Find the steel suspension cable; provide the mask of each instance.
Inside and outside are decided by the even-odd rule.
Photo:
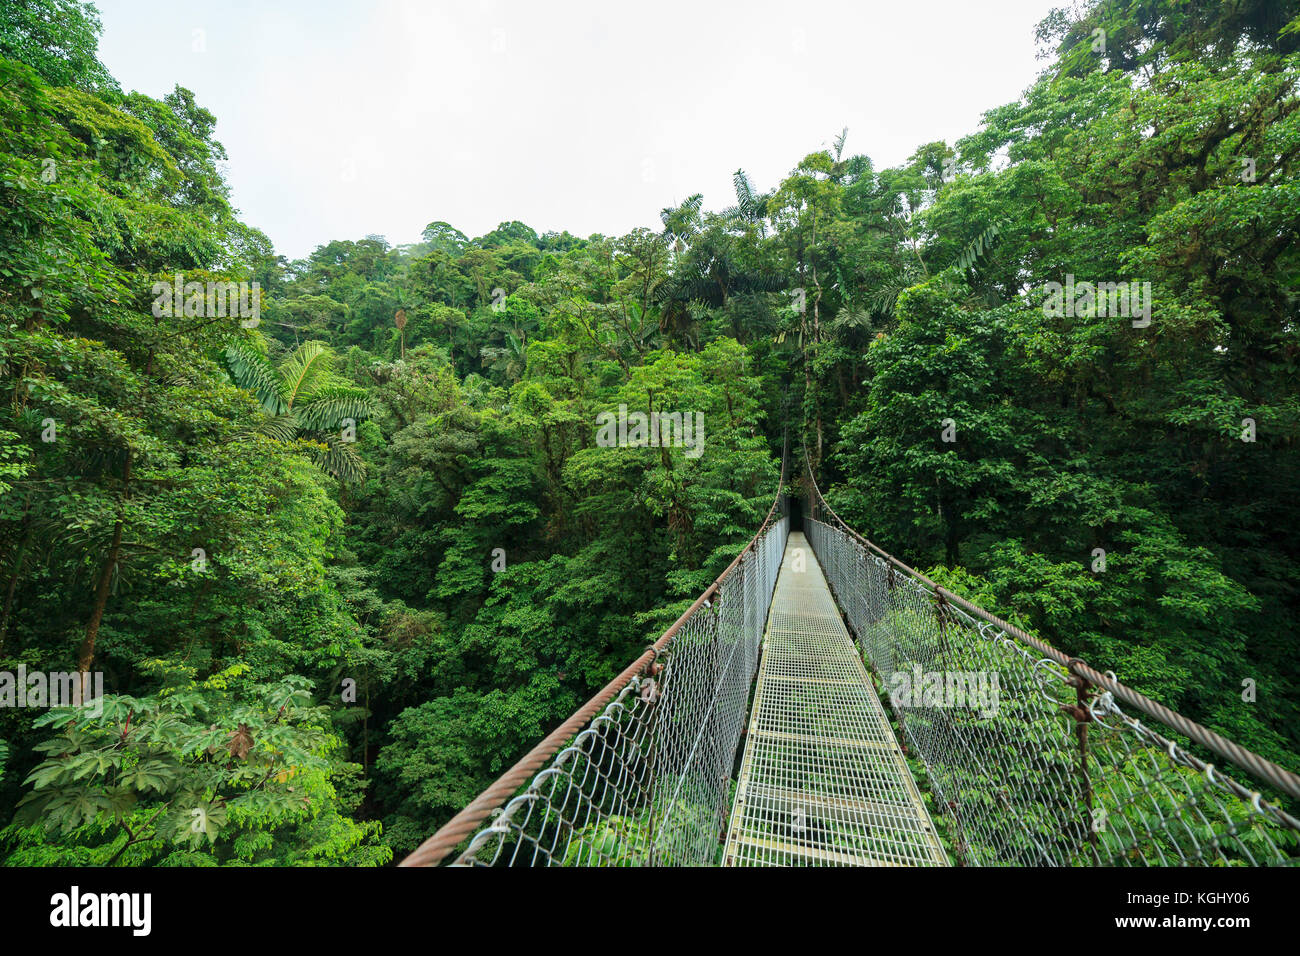
[[[1097,670],[1078,658],[1069,656],[1047,642],[1028,633],[935,582],[919,571],[896,558],[851,528],[826,502],[817,484],[805,447],[804,451],[808,478],[816,506],[830,516],[836,525],[857,542],[897,569],[920,581],[942,598],[995,627],[1129,705],[1156,719],[1291,797],[1300,801],[1300,776],[1257,754],[1126,686],[1112,676]]]

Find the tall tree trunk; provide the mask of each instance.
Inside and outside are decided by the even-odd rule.
[[[133,451],[128,450],[124,470],[124,491],[112,539],[96,588],[94,602],[78,654],[78,666],[83,692],[83,701],[90,686],[90,670],[94,662],[95,644],[110,592],[113,578],[120,555],[125,519],[126,504],[130,497]]]
[[[817,445],[817,460],[819,466],[823,457],[824,432],[820,407],[819,403],[816,408],[816,423]]]

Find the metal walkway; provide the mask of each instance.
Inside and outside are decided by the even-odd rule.
[[[1300,861],[1300,820],[1205,759],[1215,754],[1251,783],[1300,800],[1300,777],[1169,709],[935,583],[852,530],[822,499],[811,469],[806,475],[806,535],[790,531],[787,458],[783,456],[781,483],[758,531],[722,574],[646,650],[416,850],[401,865],[602,865],[945,865],[948,861],[909,768],[924,767],[935,814],[952,836],[953,861],[969,866],[1297,865]],[[862,637],[877,672],[943,675],[943,696],[894,713],[916,761],[905,760],[846,627]],[[965,703],[948,694],[987,679]],[[739,753],[743,763],[733,796],[733,773]],[[843,603],[841,621],[830,587]]]
[[[859,655],[845,627],[815,555],[802,532],[790,532],[768,619],[753,706],[724,858],[724,866],[848,865],[853,866],[934,866],[948,863],[915,783]]]

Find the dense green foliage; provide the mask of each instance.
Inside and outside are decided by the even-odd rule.
[[[697,195],[623,237],[540,234],[515,221],[475,239],[435,220],[415,245],[392,247],[380,236],[331,241],[291,263],[232,212],[213,117],[182,87],[160,100],[121,91],[95,56],[96,14],[70,0],[21,0],[0,14],[0,672],[102,670],[109,693],[98,716],[0,708],[0,852],[16,863],[380,864],[410,850],[636,655],[727,563],[763,517],[776,484],[783,430],[804,438],[832,505],[887,548],[1158,699],[1286,765],[1300,752],[1300,677],[1291,632],[1300,613],[1298,295],[1300,2],[1102,0],[1039,25],[1049,65],[1021,100],[995,109],[960,143],[925,143],[903,167],[881,170],[843,145],[808,155],[768,194],[735,172],[735,205],[710,213]],[[620,409],[703,413],[704,449],[600,446],[597,416]],[[1151,319],[1044,312],[1045,282],[1150,282]],[[157,313],[155,283],[258,282],[260,320]],[[613,820],[608,840],[636,840],[638,820]]]

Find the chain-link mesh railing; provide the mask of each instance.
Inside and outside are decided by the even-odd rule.
[[[811,498],[820,520],[805,520],[805,532],[863,652],[881,680],[909,753],[923,767],[922,784],[933,796],[932,810],[955,862],[976,865],[1270,865],[1300,863],[1300,822],[1210,762],[1216,755],[1236,765],[1234,775],[1247,771],[1284,799],[1300,797],[1300,778],[1163,707],[944,589],[857,535],[825,506],[810,477]]]
[[[974,865],[1263,865],[1300,863],[1300,824],[1282,805],[1300,801],[1300,778],[1159,704],[936,584],[854,532],[827,507],[809,474],[811,512],[804,529],[848,624],[881,681],[952,861]],[[789,530],[785,507],[782,487],[759,532],[730,567],[654,645],[406,860],[403,865],[437,865],[465,845],[455,862],[464,865],[708,865],[720,862],[731,794],[731,780],[768,612]],[[1270,795],[1242,784],[1253,777]],[[1213,763],[1216,758],[1233,766],[1232,776]]]
[[[572,718],[406,860],[403,865],[432,865],[449,856],[465,837],[473,834],[456,865],[584,866],[713,865],[720,861],[731,802],[731,782],[739,741],[747,721],[749,693],[758,664],[764,626],[789,529],[785,497],[780,490],[761,529],[732,565],[653,646]],[[511,797],[530,778],[527,788]]]

